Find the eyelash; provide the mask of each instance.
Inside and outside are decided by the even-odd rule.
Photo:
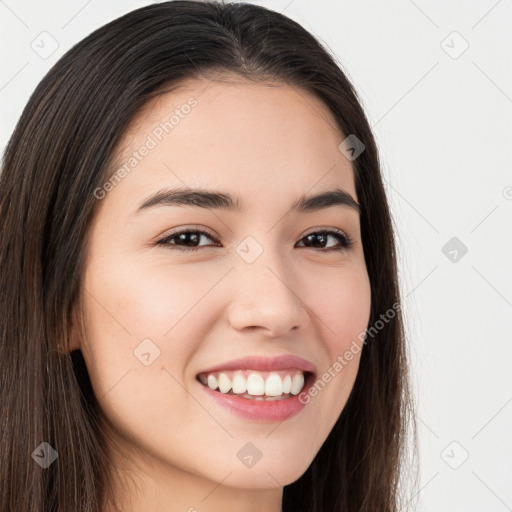
[[[314,231],[305,235],[301,240],[301,241],[311,235],[317,235],[321,234],[334,236],[339,241],[340,245],[339,247],[324,249],[318,249],[319,252],[333,252],[331,251],[341,252],[350,249],[353,244],[353,240],[342,231],[337,229],[327,229],[325,230]],[[179,231],[166,236],[157,241],[154,245],[161,245],[166,246],[172,250],[177,250],[183,252],[194,252],[206,246],[202,246],[190,248],[184,248],[174,244],[170,244],[169,241],[180,235],[185,234],[194,233],[204,235],[218,243],[216,239],[209,233],[203,230],[197,229],[188,229]]]

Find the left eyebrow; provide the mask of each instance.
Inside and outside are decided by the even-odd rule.
[[[193,189],[176,188],[172,189],[163,189],[148,197],[139,207],[134,213],[137,214],[142,211],[157,206],[193,206],[208,209],[212,209],[232,211],[241,213],[245,211],[238,197],[235,197],[229,194],[216,191],[201,189]],[[337,188],[314,195],[302,196],[292,204],[291,210],[304,213],[317,211],[335,206],[342,206],[350,208],[360,214],[362,208],[349,193],[340,188]]]

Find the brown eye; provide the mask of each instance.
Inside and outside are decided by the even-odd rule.
[[[203,236],[212,240],[213,240],[212,236],[204,230],[184,230],[182,231],[176,232],[166,236],[158,241],[157,244],[161,245],[168,246],[172,249],[176,249],[184,252],[191,251],[195,251],[199,250],[201,246],[197,246]],[[175,243],[171,243],[171,241],[176,239],[179,244],[184,244],[184,247]]]
[[[161,245],[184,252],[198,251],[202,247],[211,247],[208,245],[198,245],[204,237],[214,241],[217,245],[219,242],[214,237],[204,230],[198,230],[188,229],[169,234],[157,241],[155,245]],[[340,230],[334,229],[311,232],[300,240],[305,242],[304,247],[313,248],[316,244],[325,245],[317,250],[322,252],[341,251],[346,250],[352,246],[353,242],[345,233]],[[338,241],[338,245],[331,247],[325,247],[330,237]]]
[[[334,229],[330,230],[323,230],[310,233],[303,238],[306,247],[311,247],[315,245],[315,243],[326,244],[330,236],[338,241],[338,246],[324,248],[320,248],[320,251],[324,252],[335,251],[342,251],[348,249],[353,243],[351,239],[344,233],[341,230]]]

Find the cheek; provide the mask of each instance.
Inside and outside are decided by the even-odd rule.
[[[194,340],[201,339],[197,334],[200,328],[196,315],[204,313],[204,309],[199,311],[200,300],[211,287],[211,281],[203,282],[177,270],[165,272],[149,265],[139,266],[133,261],[106,266],[104,262],[92,262],[85,275],[85,311],[86,339],[82,341],[82,350],[94,392],[104,412],[118,431],[128,433],[142,433],[141,444],[148,433],[148,418],[166,417],[166,425],[172,424],[174,429],[191,421],[193,413],[197,414],[197,405],[190,412],[182,407],[186,400],[185,392],[180,384],[184,380],[183,371],[195,349]]]
[[[165,367],[182,382],[184,369],[200,341],[208,336],[208,317],[215,314],[209,294],[213,285],[221,279],[225,272],[224,268],[202,266],[200,279],[193,265],[177,265],[171,266],[160,261],[153,264],[132,259],[112,258],[98,258],[90,262],[85,274],[86,338],[82,343],[82,351],[88,367],[92,383],[97,396],[101,396],[115,385],[128,371],[130,380],[136,376],[136,371],[143,369],[147,378],[155,367]],[[155,364],[145,367],[137,357],[148,352],[146,359],[154,360]]]
[[[153,265],[145,262],[138,265],[136,261],[129,260],[107,267],[97,265],[91,269],[87,288],[105,311],[98,314],[102,317],[90,322],[91,325],[108,324],[113,330],[121,335],[120,340],[125,339],[128,332],[132,344],[147,338],[154,339],[155,343],[168,344],[171,339],[178,337],[179,333],[198,325],[193,319],[200,309],[204,315],[204,309],[199,306],[213,285],[223,275],[223,269],[218,269],[210,274],[202,268],[204,279],[197,276],[197,268],[157,263]],[[99,305],[92,302],[93,309],[98,309]]]
[[[357,375],[364,336],[370,316],[371,304],[371,290],[367,271],[355,272],[346,271],[338,280],[331,280],[311,297],[311,304],[316,304],[315,311],[319,317],[317,324],[323,333],[323,337],[327,354],[327,365],[319,369],[314,388],[308,397],[303,397],[316,407],[316,416],[326,435],[330,431],[346,403]]]
[[[366,329],[370,317],[371,299],[371,290],[368,276],[364,267],[360,270],[345,269],[333,276],[332,272],[321,287],[315,285],[308,294],[308,301],[314,308],[318,316],[333,359],[337,353],[349,346],[353,338],[357,338],[360,333]]]

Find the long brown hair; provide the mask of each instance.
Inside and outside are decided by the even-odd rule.
[[[334,56],[300,25],[282,14],[250,4],[185,1],[156,3],[131,12],[99,28],[69,50],[47,73],[29,100],[8,143],[3,160],[0,181],[0,361],[1,376],[0,421],[2,440],[0,447],[0,491],[2,512],[21,511],[100,512],[103,498],[109,491],[109,464],[101,436],[101,416],[80,351],[69,352],[70,329],[82,295],[81,280],[91,220],[99,203],[93,192],[108,180],[112,155],[130,120],[149,99],[179,84],[181,80],[211,72],[234,73],[245,78],[285,83],[314,94],[329,108],[343,135],[355,134],[366,148],[353,162],[356,188],[361,207],[361,236],[371,287],[371,314],[369,326],[374,326],[385,312],[400,303],[394,234],[380,169],[376,143],[358,97]],[[408,452],[407,431],[411,433],[416,448],[416,430],[409,381],[404,326],[400,308],[395,308],[394,318],[364,343],[357,379],[343,412],[310,466],[298,480],[283,489],[284,512],[392,512],[403,506],[399,484]],[[35,462],[37,457],[49,459],[51,446],[58,455],[57,461],[45,468]]]

